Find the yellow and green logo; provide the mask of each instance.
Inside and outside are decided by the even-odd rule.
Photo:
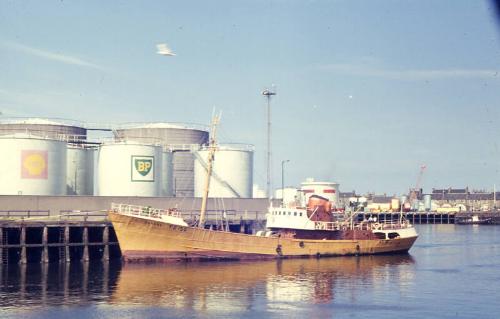
[[[143,176],[145,176],[149,174],[151,170],[153,161],[151,160],[153,159],[139,159],[135,158],[134,161],[134,165],[138,173],[142,175]]]
[[[145,156],[133,155],[131,158],[131,180],[135,182],[154,182],[155,170],[154,156]]]

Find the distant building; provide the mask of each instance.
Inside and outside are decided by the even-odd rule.
[[[470,190],[469,187],[461,188],[450,188],[444,189],[432,189],[431,197],[433,202],[438,206],[448,205],[455,206],[463,205],[468,210],[472,210],[476,211],[483,210],[490,210],[499,207],[500,192],[490,192],[483,190]]]

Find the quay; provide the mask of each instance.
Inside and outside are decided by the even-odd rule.
[[[111,203],[124,203],[136,205],[168,208],[177,207],[188,223],[195,222],[200,210],[192,208],[200,207],[199,198],[182,198],[83,196],[49,196],[5,195],[0,197],[0,264],[16,263],[20,264],[61,262],[63,263],[99,260],[105,261],[122,257],[113,227],[107,219],[107,210],[111,208]],[[254,233],[265,226],[265,214],[268,204],[268,199],[209,199],[206,223],[209,227],[244,233]]]
[[[109,222],[105,221],[91,221],[83,220],[37,221],[24,220],[18,221],[0,221],[0,264],[16,263],[20,264],[35,263],[63,262],[68,263],[74,261],[87,261],[99,259],[105,261],[120,257],[118,242],[114,231]]]
[[[477,223],[494,224],[500,224],[500,211],[476,211],[454,212],[434,212],[431,211],[427,212],[403,212],[403,216],[414,225],[419,224],[465,224],[470,223],[467,221],[477,221]],[[399,218],[400,214],[399,212],[379,212],[375,213],[371,212],[360,212],[358,215],[358,219],[367,219],[371,217],[381,221],[391,220],[395,220]]]

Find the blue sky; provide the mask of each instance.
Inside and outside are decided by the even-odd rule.
[[[340,182],[342,191],[348,190],[402,193],[415,183],[420,165],[428,165],[423,180],[423,188],[456,187],[491,188],[494,183],[500,186],[500,154],[498,140],[500,133],[500,28],[495,19],[491,3],[487,1],[221,1],[212,2],[199,1],[1,1],[0,7],[0,110],[4,116],[34,116],[67,118],[91,122],[131,122],[158,121],[208,123],[214,106],[222,111],[220,141],[255,144],[255,181],[264,187],[266,174],[265,163],[266,119],[265,102],[260,93],[264,87],[276,84],[278,94],[272,102],[273,132],[273,185],[280,186],[280,160],[291,159],[286,168],[286,185],[298,184],[307,177]],[[156,54],[155,44],[166,42],[178,56],[164,57]]]

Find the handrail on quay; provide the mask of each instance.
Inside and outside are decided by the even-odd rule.
[[[56,220],[61,221],[81,221],[85,222],[91,219],[96,220],[107,220],[107,211],[105,210],[90,211],[72,210],[60,210],[58,214],[51,215],[49,210],[0,210],[0,220],[20,222],[29,221],[52,221]]]

